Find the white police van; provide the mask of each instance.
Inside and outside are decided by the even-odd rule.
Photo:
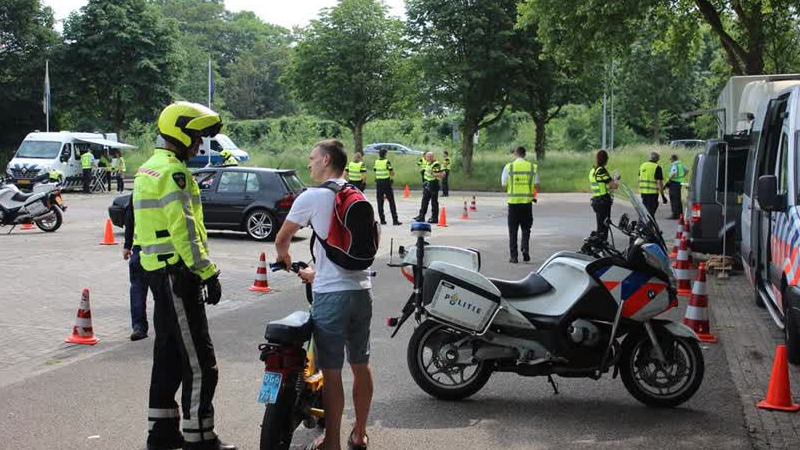
[[[742,263],[753,287],[756,303],[765,306],[776,323],[784,332],[789,362],[800,365],[800,79],[780,81],[770,87],[771,94],[759,105],[752,124],[750,149],[745,176],[741,222],[742,230],[741,253]]]
[[[187,164],[188,167],[197,168],[222,164],[223,160],[219,153],[225,150],[229,150],[239,163],[247,163],[250,159],[248,152],[242,150],[227,136],[223,134],[218,134],[211,138],[203,138],[203,142],[197,155],[189,160]],[[163,147],[164,143],[163,138],[159,135],[156,140],[156,147]]]
[[[22,189],[30,189],[34,178],[53,169],[60,170],[64,174],[63,188],[74,188],[82,185],[82,170],[80,158],[85,148],[91,151],[95,159],[99,159],[106,148],[113,149],[130,149],[136,147],[118,142],[115,134],[88,133],[82,132],[61,131],[59,132],[37,132],[29,133],[24,139],[6,168],[6,177]]]

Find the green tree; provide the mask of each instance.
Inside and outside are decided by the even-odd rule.
[[[460,110],[464,116],[461,125],[462,146],[461,153],[463,170],[467,177],[472,177],[473,135],[479,130],[497,121],[503,114],[510,102],[511,89],[521,63],[518,51],[525,45],[520,32],[514,29],[516,14],[516,0],[408,0],[406,4],[409,30],[412,44],[419,55],[420,69],[426,82],[427,91],[432,99]]]
[[[250,119],[266,117],[275,117],[291,113],[294,108],[283,85],[279,80],[289,61],[289,47],[282,45],[272,45],[262,42],[254,45],[251,52],[239,56],[237,60],[231,65],[230,75],[226,80],[225,88],[223,92],[230,112],[238,119]]]
[[[53,14],[51,8],[43,6],[39,0],[4,0],[0,9],[0,106],[0,148],[18,144],[24,135],[36,128],[44,130],[45,118],[42,107],[45,60],[51,54],[58,41],[57,35],[53,29]]]
[[[613,52],[620,54],[638,37],[642,19],[661,23],[663,42],[669,47],[675,61],[686,60],[687,53],[696,47],[699,36],[698,30],[701,23],[708,24],[719,40],[734,75],[754,75],[764,73],[767,43],[775,39],[775,30],[768,26],[771,17],[792,18],[795,28],[798,21],[798,6],[796,0],[623,0],[611,2],[603,0],[577,0],[569,2],[558,0],[524,0],[520,5],[520,24],[539,23],[547,50],[557,52],[565,61],[580,62]]]
[[[402,67],[401,62],[403,48],[401,39],[403,27],[400,21],[387,17],[387,7],[381,2],[374,0],[342,0],[336,7],[322,10],[319,19],[312,22],[296,46],[290,65],[283,79],[287,82],[296,98],[315,114],[325,116],[342,124],[354,133],[354,150],[359,151],[363,145],[363,125],[374,119],[389,116],[396,112],[401,90],[402,78],[398,76]]]
[[[76,95],[75,100],[95,110],[119,133],[129,119],[152,119],[159,110],[172,99],[171,93],[178,74],[174,67],[179,67],[174,47],[177,37],[173,24],[164,20],[163,16],[145,0],[119,0],[114,2],[91,0],[78,13],[71,15],[64,28],[64,38],[68,44],[66,48],[66,59],[73,62],[71,69]]]

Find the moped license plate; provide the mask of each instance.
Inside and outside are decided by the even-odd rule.
[[[274,372],[265,372],[258,398],[258,403],[272,404],[276,403],[282,380],[282,374]]]

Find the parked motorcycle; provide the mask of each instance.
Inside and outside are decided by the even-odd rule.
[[[265,365],[264,377],[257,401],[266,405],[261,427],[260,450],[288,450],[295,430],[302,423],[306,428],[324,427],[324,413],[322,406],[323,374],[316,366],[313,350],[312,325],[309,312],[297,311],[283,319],[271,322],[266,326],[265,337],[267,342],[259,346],[261,360]],[[296,273],[308,265],[303,262],[293,262],[291,270]],[[286,270],[285,265],[281,263],[270,264],[271,271]],[[311,285],[306,283],[306,298],[310,306],[312,302]]]
[[[525,376],[545,376],[557,394],[558,388],[551,375],[596,379],[613,369],[613,378],[619,374],[625,387],[636,400],[651,406],[674,407],[688,400],[700,387],[704,374],[704,359],[695,333],[683,324],[657,318],[662,313],[678,305],[667,249],[660,230],[639,199],[626,185],[620,182],[620,193],[630,201],[638,215],[638,221],[632,221],[624,213],[617,225],[610,224],[630,239],[626,251],[618,251],[614,245],[593,237],[585,241],[583,252],[560,252],[553,255],[535,272],[518,281],[491,279],[480,274],[480,253],[472,249],[429,245],[424,239],[430,235],[430,224],[413,223],[411,233],[417,237],[416,247],[409,250],[400,247],[401,263],[395,264],[415,287],[400,316],[389,320],[389,325],[395,327],[392,338],[411,315],[418,324],[408,344],[407,363],[413,379],[420,388],[434,397],[450,400],[463,399],[479,391],[494,372],[510,372]]]
[[[38,228],[46,232],[54,232],[60,227],[63,221],[63,213],[66,209],[63,202],[59,183],[39,183],[34,186],[33,193],[22,193],[17,186],[0,178],[0,226],[12,225],[10,233],[17,224],[24,224],[35,223]]]

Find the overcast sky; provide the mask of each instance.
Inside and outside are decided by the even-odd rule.
[[[226,9],[233,11],[249,10],[253,11],[266,22],[283,26],[287,28],[306,25],[309,21],[316,18],[321,8],[335,6],[339,0],[229,0],[224,0]],[[88,0],[43,0],[44,4],[53,8],[56,20],[64,20],[71,11],[78,9],[86,4]],[[390,14],[399,17],[404,17],[404,0],[383,0],[390,8]],[[57,27],[61,29],[60,22]]]

